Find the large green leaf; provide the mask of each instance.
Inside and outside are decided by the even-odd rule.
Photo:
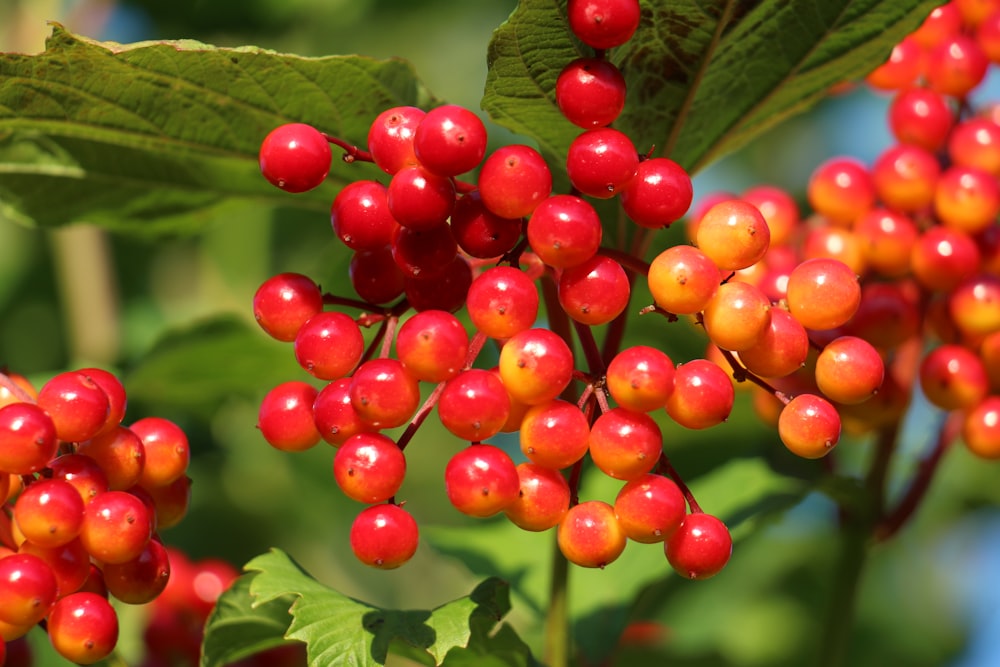
[[[347,597],[312,578],[284,552],[275,549],[246,563],[250,585],[232,588],[219,599],[223,610],[214,614],[207,625],[202,667],[216,667],[235,657],[249,634],[259,631],[258,646],[265,648],[274,642],[274,605],[283,605],[287,613],[282,636],[307,643],[309,665],[373,667],[385,664],[393,642],[400,642],[419,651],[423,659],[434,665],[471,665],[476,656],[505,655],[507,665],[531,665],[530,652],[509,626],[498,624],[510,609],[508,584],[497,578],[488,578],[476,587],[471,594],[430,610],[399,611],[382,609]]]
[[[234,200],[326,210],[338,184],[376,173],[370,164],[345,165],[336,157],[328,184],[311,192],[292,196],[268,184],[259,173],[257,157],[260,142],[276,125],[292,121],[311,123],[328,133],[364,147],[370,122],[382,110],[399,104],[428,105],[433,101],[406,62],[353,56],[307,58],[248,47],[225,49],[190,41],[140,43],[129,45],[92,42],[55,25],[45,51],[39,55],[3,54],[0,59],[0,201],[3,214],[29,224],[49,226],[84,220],[117,229],[175,232],[195,230],[211,217],[190,215],[208,209],[224,214]]]
[[[651,147],[693,170],[726,152],[738,148],[768,128],[819,101],[836,83],[860,78],[887,58],[892,46],[917,25],[940,2],[932,0],[642,0],[642,23],[633,38],[610,55],[624,72],[629,90],[625,110],[615,126],[627,133],[643,152]],[[573,59],[594,52],[573,39],[564,18],[566,0],[522,0],[510,19],[497,30],[489,48],[489,73],[482,105],[498,123],[535,139],[550,158],[562,156],[580,130],[560,116],[553,90],[560,70]]]

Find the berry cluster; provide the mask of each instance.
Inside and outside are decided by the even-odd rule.
[[[502,514],[525,531],[555,530],[563,555],[582,567],[605,567],[631,542],[660,543],[671,566],[686,578],[707,578],[722,570],[733,547],[727,526],[702,510],[665,453],[661,414],[685,429],[707,429],[728,419],[738,385],[754,387],[756,411],[775,426],[785,448],[806,459],[825,457],[836,447],[845,426],[860,433],[900,420],[914,383],[913,348],[921,345],[924,322],[944,341],[919,366],[920,383],[931,400],[947,409],[968,409],[966,440],[999,454],[994,370],[1000,353],[997,290],[996,176],[980,163],[943,168],[931,149],[906,140],[872,170],[849,158],[835,158],[815,171],[807,195],[815,214],[804,221],[794,198],[772,185],[705,196],[687,220],[690,243],[668,247],[647,263],[641,253],[654,233],[685,217],[694,199],[690,177],[678,163],[640,151],[625,133],[611,127],[626,103],[625,77],[608,55],[636,32],[642,15],[636,0],[569,0],[568,29],[593,54],[568,63],[557,77],[554,98],[564,117],[580,129],[564,159],[572,191],[556,194],[547,160],[531,146],[514,144],[488,152],[484,126],[472,112],[449,104],[426,112],[409,106],[387,109],[371,123],[366,151],[300,123],[276,129],[261,147],[261,169],[276,184],[323,181],[331,156],[317,149],[311,159],[292,158],[297,146],[325,141],[346,149],[345,161],[370,160],[388,175],[388,183],[360,180],[341,189],[330,208],[333,231],[353,253],[349,278],[359,299],[324,293],[312,279],[297,273],[278,274],[263,283],[254,298],[254,316],[268,335],[293,344],[295,358],[314,381],[289,380],[270,391],[260,406],[259,427],[265,439],[280,450],[302,451],[324,440],[335,447],[333,477],[347,496],[367,505],[354,522],[350,538],[355,556],[372,567],[391,568],[406,562],[417,549],[418,525],[396,499],[406,475],[405,449],[431,411],[464,446],[449,457],[443,469],[447,496],[459,511],[478,518]],[[663,351],[646,345],[622,346],[635,281],[644,277],[654,301],[637,312],[693,322],[710,340],[705,356],[676,364]],[[594,200],[615,200],[637,228],[639,243],[624,249],[606,240]],[[958,142],[948,164],[990,159],[993,134],[956,125],[938,140]],[[587,467],[622,483],[614,502],[578,498],[579,480]],[[903,92],[934,96],[949,113],[968,113],[962,94],[932,88],[928,72]],[[518,433],[519,461],[488,440],[499,433]],[[936,121],[914,119],[907,126],[912,137],[934,133]],[[499,349],[497,365],[486,368],[478,352],[488,343]],[[952,35],[970,34],[972,21],[964,17]],[[548,323],[536,322],[543,303]]]
[[[785,445],[805,457],[823,452],[819,442],[838,429],[838,417],[855,433],[887,427],[903,418],[915,386],[932,405],[953,415],[956,431],[974,455],[1000,459],[1000,209],[1000,116],[993,107],[975,109],[970,100],[992,63],[999,63],[1000,2],[953,1],[937,7],[917,30],[895,47],[889,60],[866,77],[869,85],[891,96],[887,121],[895,140],[869,166],[850,156],[834,156],[813,170],[806,193],[813,214],[803,221],[788,193],[764,185],[741,195],[765,216],[771,231],[770,247],[758,262],[736,269],[736,279],[757,286],[770,302],[787,304],[787,313],[772,308],[771,331],[755,347],[735,353],[745,369],[769,380],[771,386],[755,395],[759,414],[776,423]],[[716,224],[714,207],[702,216],[693,216],[692,235],[701,251],[710,252],[701,227]],[[789,414],[793,409],[825,415],[807,429]],[[716,341],[705,309],[705,331]],[[772,398],[777,396],[795,396],[783,406]],[[718,192],[707,201],[732,197]]]
[[[190,455],[188,439],[177,425],[160,417],[147,417],[123,426],[127,399],[122,383],[112,374],[102,369],[87,368],[56,375],[37,390],[21,375],[0,373],[0,496],[4,511],[0,513],[0,635],[5,643],[23,636],[37,624],[43,625],[57,653],[78,664],[93,664],[109,655],[118,641],[118,619],[109,597],[128,604],[145,604],[160,595],[170,578],[170,563],[157,531],[177,524],[187,512],[191,483],[186,474]]]

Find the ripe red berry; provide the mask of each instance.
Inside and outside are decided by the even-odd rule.
[[[836,409],[829,401],[815,394],[805,393],[795,396],[781,411],[778,423],[779,436],[786,447],[792,452],[804,458],[813,459],[822,457],[829,453],[839,441],[841,430],[841,419]]]
[[[406,460],[404,454],[393,440],[379,433],[359,433],[350,437],[338,448],[333,461],[333,475],[340,489],[350,498],[359,502],[371,504],[386,501],[395,495],[403,483],[406,471]]]
[[[368,180],[359,180],[348,184],[340,190],[332,202],[330,212],[331,225],[335,234],[347,247],[356,250],[373,250],[389,244],[398,223],[390,211],[387,187],[380,182]]]
[[[662,435],[656,422],[646,413],[634,412],[618,407],[602,414],[592,423],[589,441],[589,452],[594,463],[605,474],[615,479],[626,480],[636,479],[649,472],[658,463],[662,449]]]
[[[448,104],[437,107],[429,111],[420,121],[414,133],[414,152],[419,162],[431,172],[444,176],[456,176],[474,169],[483,159],[487,146],[487,132],[483,123],[475,113],[461,106]]]
[[[639,163],[635,176],[620,192],[622,206],[626,214],[637,224],[645,228],[656,229],[666,227],[683,217],[690,208],[693,197],[693,186],[689,174],[679,164],[669,159],[660,157],[643,160]]]
[[[530,215],[537,205],[551,194],[552,186],[552,174],[543,157],[530,146],[516,144],[502,147],[491,153],[482,164],[478,178],[478,185],[484,206],[493,213],[503,218],[520,218]]]
[[[469,346],[469,337],[462,323],[451,313],[438,310],[424,310],[405,320],[398,330],[395,343],[397,356],[407,370],[418,380],[436,383],[455,377],[465,365]]]
[[[533,406],[524,413],[520,426],[520,447],[522,452],[531,462],[544,467],[555,469],[563,469],[572,465],[584,457],[589,447],[590,426],[585,415],[575,404],[561,399],[553,400]]]
[[[545,264],[555,268],[568,268],[581,264],[594,256],[600,246],[603,234],[600,217],[590,203],[575,195],[559,194],[547,198],[537,206],[527,224],[527,238],[532,249]]]
[[[398,106],[383,111],[372,121],[368,135],[368,149],[376,165],[388,174],[394,174],[400,169],[406,166],[417,164],[413,144],[416,127],[425,115],[424,110],[411,106]]]
[[[574,506],[568,511],[559,524],[557,532],[557,539],[560,550],[569,561],[582,567],[603,568],[619,558],[627,543],[626,533],[615,515],[614,508],[608,503],[598,500],[589,500]]]
[[[635,345],[622,350],[609,362],[606,373],[606,385],[611,396],[620,407],[637,412],[649,412],[663,407],[669,395],[673,392],[675,371],[673,363],[667,354],[656,348],[643,345]]]
[[[69,442],[81,442],[94,436],[104,428],[110,412],[110,402],[107,395],[102,388],[87,375],[74,371],[57,374],[39,389],[38,404],[51,418],[56,430],[56,436],[61,440]]]
[[[587,45],[600,50],[613,48],[622,45],[630,39],[638,27],[640,20],[640,8],[638,0],[570,0],[567,6],[567,15],[570,27],[574,34]]]
[[[770,245],[770,230],[761,212],[752,204],[739,200],[727,200],[714,205],[700,218],[696,234],[696,246],[723,271],[734,271],[749,267],[763,258]]]
[[[404,275],[393,258],[391,246],[386,245],[377,249],[355,252],[349,264],[349,276],[352,286],[359,297],[365,301],[375,304],[383,304],[394,300],[403,294],[405,287]]]
[[[888,113],[888,118],[891,131],[900,143],[917,145],[933,152],[944,147],[955,120],[955,114],[940,93],[926,88],[912,87],[899,92],[892,100]]]
[[[547,530],[557,525],[568,511],[570,502],[570,489],[567,481],[559,471],[527,462],[517,465],[517,471],[520,483],[519,497],[502,511],[508,519],[523,530],[538,532]]]
[[[261,172],[266,179],[274,185],[290,193],[303,193],[316,187],[324,181],[330,169],[332,153],[327,139],[315,128],[307,124],[299,123],[289,123],[275,128],[263,139],[259,153],[259,164]]]
[[[572,379],[573,365],[573,353],[565,341],[550,329],[532,328],[517,333],[506,342],[501,350],[498,364],[500,376],[512,398],[522,403],[533,405],[546,402],[559,396]]]
[[[690,579],[708,579],[723,569],[728,562],[732,552],[732,538],[724,523],[713,515],[697,512],[686,516],[676,531],[665,543],[665,553],[668,561],[679,574]]]
[[[63,657],[78,664],[92,664],[110,655],[117,643],[119,631],[117,614],[107,599],[93,592],[77,592],[60,599],[53,607],[48,619],[47,628],[49,637],[54,648]]]
[[[30,474],[43,469],[56,454],[58,442],[55,426],[51,417],[38,405],[31,403],[11,403],[0,408],[0,442],[4,443],[0,450],[0,471],[11,474]]]
[[[860,302],[860,285],[856,274],[844,263],[836,259],[814,258],[801,263],[788,275],[787,298],[789,312],[807,329],[819,330],[832,329],[846,323],[855,314]]]
[[[321,437],[313,418],[313,405],[317,397],[317,390],[311,385],[302,381],[287,381],[272,388],[265,396],[260,405],[257,425],[268,444],[282,451],[303,451],[317,444]]]
[[[729,417],[735,398],[735,391],[730,377],[716,363],[703,359],[696,359],[676,366],[674,378],[674,390],[668,398],[665,408],[672,419],[684,427],[692,429],[703,429],[722,423]]]
[[[57,590],[57,581],[49,565],[36,555],[28,554],[12,554],[0,558],[0,621],[13,625],[33,625],[44,618],[49,612],[56,598]]]
[[[323,311],[313,316],[302,325],[294,341],[294,355],[300,366],[313,376],[325,380],[333,380],[347,375],[354,369],[364,352],[365,342],[359,326],[349,315],[335,311]]]
[[[521,235],[523,226],[521,220],[501,217],[492,212],[483,204],[480,191],[477,189],[463,195],[457,200],[450,218],[451,231],[459,247],[470,256],[477,258],[491,258],[501,256],[515,247]]]
[[[374,427],[384,429],[400,426],[410,419],[420,402],[420,393],[417,379],[396,359],[381,358],[370,360],[360,365],[353,375],[349,389],[352,405],[362,420]]]
[[[578,58],[565,66],[557,78],[555,90],[556,103],[565,117],[573,124],[585,129],[607,126],[616,119],[624,108],[626,91],[625,79],[618,68],[608,60],[601,58]]]
[[[615,513],[628,538],[641,543],[651,543],[662,542],[669,538],[677,529],[686,515],[686,501],[677,484],[671,479],[662,475],[648,473],[626,482],[617,494],[614,504]]]
[[[153,517],[145,504],[136,496],[124,491],[107,491],[94,498],[85,508],[80,540],[85,549],[97,560],[104,563],[124,563],[138,557],[153,534]]]
[[[474,444],[462,449],[450,458],[445,468],[445,485],[448,498],[452,505],[461,512],[470,516],[485,518],[501,512],[518,498],[520,483],[516,467],[508,454],[498,447],[482,444]]]
[[[533,280],[522,270],[507,266],[497,266],[484,271],[474,280],[469,288],[466,301],[467,310],[474,326],[485,335],[497,339],[506,339],[521,331],[528,329],[536,322],[539,306],[539,296]]]
[[[14,505],[13,517],[19,530],[26,539],[42,547],[57,547],[63,545],[76,538],[82,528],[84,509],[84,503],[76,489],[68,482],[58,479],[39,479],[24,489]]]
[[[350,543],[355,556],[364,564],[381,569],[395,569],[411,559],[417,549],[419,535],[417,523],[410,513],[398,505],[392,504],[379,504],[367,508],[361,511],[353,522],[350,531]]]
[[[454,184],[450,178],[433,173],[420,164],[401,168],[392,177],[387,189],[387,205],[392,217],[401,225],[416,230],[432,229],[446,222],[454,207],[456,195]]]
[[[625,188],[636,175],[639,164],[638,154],[632,141],[622,132],[613,128],[599,128],[584,131],[571,142],[567,153],[566,164],[567,174],[574,188],[586,195],[601,199],[611,198]]]
[[[563,271],[558,281],[558,299],[561,307],[572,319],[583,324],[594,326],[610,322],[620,315],[628,304],[631,292],[631,284],[625,271],[617,261],[604,255],[596,255],[584,262]]]
[[[491,371],[480,369],[467,369],[447,381],[438,399],[437,410],[439,418],[447,430],[460,439],[472,442],[481,442],[497,434],[507,421],[510,411],[510,400],[506,390],[498,375]]]
[[[145,455],[145,460],[138,484],[145,488],[154,488],[170,484],[183,476],[187,470],[190,459],[190,444],[184,431],[178,424],[161,417],[146,417],[131,424],[129,428],[141,439]]]

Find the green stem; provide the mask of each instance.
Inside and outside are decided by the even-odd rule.
[[[895,424],[879,432],[872,461],[866,477],[862,502],[857,505],[841,505],[841,529],[839,537],[840,550],[833,580],[833,588],[819,654],[816,663],[817,667],[839,667],[846,664],[846,658],[853,629],[857,597],[861,586],[863,573],[874,531],[884,513],[885,501],[885,484],[897,437],[897,425]]]
[[[568,667],[570,646],[568,600],[568,586],[569,564],[558,546],[557,542],[553,539],[553,548],[549,605],[545,623],[543,662],[548,667]]]

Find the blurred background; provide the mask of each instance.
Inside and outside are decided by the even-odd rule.
[[[269,387],[288,379],[305,379],[288,347],[254,329],[250,300],[260,282],[280,270],[306,273],[329,290],[348,294],[347,254],[331,233],[328,219],[266,209],[208,222],[198,236],[144,238],[107,234],[84,223],[53,231],[26,229],[0,217],[0,363],[40,384],[60,370],[98,364],[123,377],[130,400],[126,423],[154,413],[182,424],[192,441],[193,500],[188,517],[161,537],[196,558],[219,557],[239,566],[273,546],[285,550],[324,583],[367,602],[396,608],[432,608],[466,593],[492,568],[518,582],[511,621],[530,642],[538,642],[552,536],[512,534],[496,521],[470,522],[446,505],[441,475],[450,437],[431,419],[409,451],[409,505],[431,539],[406,568],[374,573],[355,562],[347,545],[347,528],[359,508],[336,490],[330,471],[333,450],[325,445],[295,456],[271,450],[255,430],[257,404]],[[253,45],[306,56],[354,53],[409,59],[429,89],[442,99],[478,109],[486,74],[485,51],[491,34],[515,6],[514,0],[172,0],[0,0],[0,51],[42,51],[51,19],[84,36],[111,41],[192,38],[220,46]],[[829,501],[813,492],[788,511],[769,514],[764,525],[749,522],[728,569],[711,581],[689,585],[677,581],[661,555],[629,585],[619,588],[620,578],[635,570],[571,574],[573,589],[613,587],[634,599],[588,598],[577,629],[594,633],[582,643],[607,641],[597,629],[604,614],[654,620],[667,630],[650,643],[609,658],[607,646],[584,646],[602,664],[643,664],[668,657],[674,665],[801,665],[817,634],[837,537]],[[865,576],[850,664],[973,667],[1000,665],[1000,467],[951,451],[915,520],[891,542],[875,549]],[[695,176],[695,197],[767,183],[785,187],[802,202],[809,173],[826,158],[845,153],[869,162],[892,141],[883,118],[888,99],[860,87],[832,98]],[[768,460],[775,468],[801,471],[741,397],[730,423],[702,434],[669,427],[675,465],[692,482],[704,508],[733,507],[750,482],[772,480],[745,466],[711,474],[729,461]],[[694,329],[638,326],[631,336],[664,347],[676,362],[702,355],[705,341]],[[927,433],[939,415],[918,405],[899,462],[901,476],[911,471],[930,444]],[[844,443],[845,461],[863,460],[866,442]],[[122,637],[125,658],[141,653],[136,637]],[[680,239],[680,229],[664,235],[663,246]],[[194,369],[199,382],[184,384],[185,371]],[[586,492],[609,494],[596,480]],[[497,442],[516,451],[516,440]]]

